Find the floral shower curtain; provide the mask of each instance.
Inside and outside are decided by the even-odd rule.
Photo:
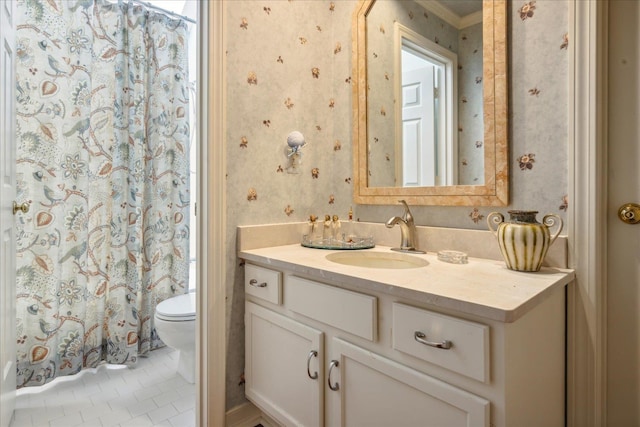
[[[129,2],[112,3],[106,0],[19,0],[17,10],[17,83],[18,200],[30,200],[31,210],[19,218],[17,272],[18,386],[41,385],[59,376],[77,373],[84,367],[94,367],[101,361],[128,365],[162,343],[155,332],[153,317],[156,305],[164,299],[188,291],[189,231],[189,139],[187,50],[188,24]]]

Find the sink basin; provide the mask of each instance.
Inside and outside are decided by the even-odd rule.
[[[427,261],[421,258],[410,255],[399,253],[371,252],[339,252],[326,255],[327,260],[344,265],[361,267],[391,269],[406,269],[423,267],[428,265]]]

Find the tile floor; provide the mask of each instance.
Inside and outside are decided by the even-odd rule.
[[[17,393],[15,419],[10,427],[54,427],[58,426],[71,427],[75,426],[90,427],[146,427],[150,426],[169,427],[195,427],[195,385],[187,383],[176,371],[177,365],[177,352],[168,347],[152,351],[149,358],[139,358],[137,366],[131,368],[103,364],[97,368],[85,370],[78,375],[59,378],[43,387],[32,387],[20,389]]]

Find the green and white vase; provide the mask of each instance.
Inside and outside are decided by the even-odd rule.
[[[542,224],[536,221],[536,211],[509,210],[510,220],[505,223],[503,215],[497,212],[490,213],[487,217],[487,223],[489,228],[497,238],[504,259],[508,268],[517,271],[533,272],[539,271],[549,248],[559,235],[563,227],[563,220],[556,214],[544,215]],[[557,231],[552,235],[549,229],[557,225]]]

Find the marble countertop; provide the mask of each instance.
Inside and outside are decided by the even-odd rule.
[[[503,261],[469,258],[468,264],[451,264],[438,260],[436,253],[428,253],[424,255],[410,254],[428,261],[427,266],[408,269],[391,269],[349,266],[326,260],[328,254],[342,251],[322,250],[302,247],[299,243],[239,251],[239,257],[250,262],[304,276],[362,292],[380,292],[447,309],[508,323],[515,321],[544,300],[555,291],[571,283],[575,276],[573,270],[543,267],[540,272],[530,273],[518,272],[507,269]],[[388,246],[376,246],[367,252],[392,252]]]

